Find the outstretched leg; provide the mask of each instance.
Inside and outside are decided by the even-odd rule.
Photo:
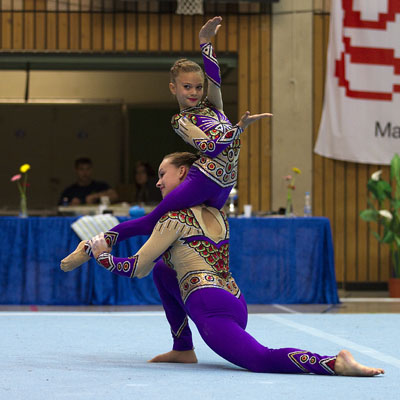
[[[208,288],[192,293],[186,301],[187,310],[198,329],[200,334],[209,347],[222,357],[236,365],[255,372],[282,373],[311,373],[325,375],[333,375],[372,376],[383,372],[383,370],[365,367],[355,361],[349,353],[345,351],[340,352],[338,356],[324,356],[304,350],[293,348],[287,348],[273,349],[263,346],[245,331],[247,314],[245,308],[244,298],[237,299],[229,293],[220,289]]]
[[[173,339],[173,350],[169,352],[159,355],[150,360],[150,362],[167,362],[190,363],[197,363],[197,358],[193,348],[192,335],[188,323],[188,317],[183,304],[175,271],[170,268],[161,261],[158,261],[153,269],[153,279],[158,290],[162,301],[166,316],[171,328],[171,332]]]
[[[209,206],[221,209],[224,205],[232,187],[223,188],[208,178],[195,167],[191,167],[185,180],[165,197],[153,211],[146,215],[140,218],[122,222],[105,233],[105,239],[111,247],[121,241],[125,240],[129,237],[140,235],[149,235],[160,218],[169,211],[179,210],[195,206],[203,203]],[[87,243],[84,251],[91,256],[91,251],[90,247]]]
[[[151,233],[158,220],[165,214],[170,211],[180,210],[204,203],[217,209],[221,209],[227,200],[231,187],[223,188],[208,178],[195,167],[191,167],[185,180],[177,187],[167,195],[164,198],[154,210],[148,214],[140,218],[123,222],[110,230],[114,235],[112,245],[129,237],[139,235],[147,235]]]
[[[152,212],[140,218],[123,222],[117,225],[105,233],[105,238],[110,247],[130,237],[140,235],[149,235],[160,218],[169,211],[180,210],[204,203],[209,206],[221,209],[227,200],[231,187],[223,188],[208,178],[196,168],[192,167],[189,172],[183,183],[168,194]],[[65,271],[70,271],[78,267],[88,260],[91,255],[92,257],[90,245],[86,242],[84,246],[80,244],[74,252],[61,261],[61,268]]]

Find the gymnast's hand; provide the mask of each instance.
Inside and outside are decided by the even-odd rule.
[[[94,256],[96,260],[98,256],[102,253],[106,252],[110,253],[111,251],[111,247],[109,247],[104,237],[104,233],[102,231],[101,233],[92,238],[89,242],[89,243],[91,247],[93,256]]]
[[[218,16],[215,17],[207,21],[202,27],[199,32],[199,36],[200,44],[202,44],[210,42],[212,37],[216,35],[218,31],[221,26],[222,17]]]
[[[240,127],[244,130],[245,129],[251,124],[263,118],[270,117],[274,115],[270,113],[266,113],[250,115],[250,111],[246,111],[245,113],[237,124]]]

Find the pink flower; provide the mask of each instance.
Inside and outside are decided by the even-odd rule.
[[[11,180],[12,182],[20,180],[22,176],[21,174],[17,174],[15,175],[11,178]]]
[[[292,176],[290,175],[288,175],[283,178],[288,181],[292,179]]]

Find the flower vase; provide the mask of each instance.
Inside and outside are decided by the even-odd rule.
[[[21,196],[20,205],[20,212],[19,217],[22,218],[26,218],[28,217],[27,200],[26,196]]]
[[[293,205],[291,196],[290,198],[289,198],[288,196],[287,200],[285,214],[286,217],[293,217],[294,213],[293,212]]]

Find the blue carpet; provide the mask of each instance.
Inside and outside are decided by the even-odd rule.
[[[0,384],[0,399],[24,400],[49,399],[94,399],[98,400],[173,399],[205,400],[210,399],[364,399],[397,398],[400,375],[400,349],[398,345],[397,330],[400,326],[400,314],[252,314],[249,318],[248,331],[261,343],[269,347],[299,347],[325,355],[336,354],[342,347],[350,350],[358,361],[364,364],[383,368],[387,371],[384,376],[370,378],[355,378],[306,375],[260,374],[248,372],[234,366],[213,353],[204,343],[192,325],[198,365],[167,364],[151,364],[146,361],[158,354],[168,351],[171,347],[170,329],[162,312],[112,313],[0,312],[1,335]]]

